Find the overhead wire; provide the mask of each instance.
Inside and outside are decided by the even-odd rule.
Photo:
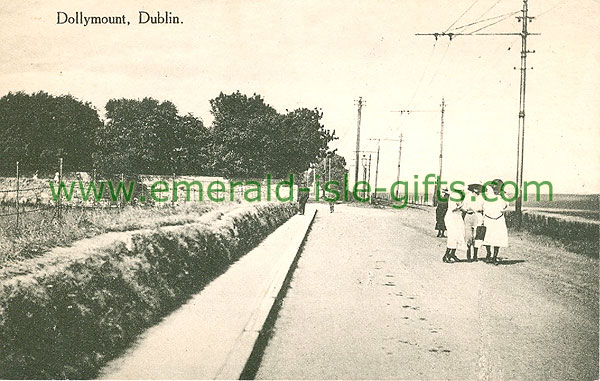
[[[408,103],[408,109],[412,109],[414,100],[420,89],[426,74],[431,65],[430,66],[431,60],[435,52],[437,45],[437,39],[433,45],[431,50],[428,55],[427,60],[426,59],[427,64],[423,66],[423,71],[422,71],[416,86],[414,90]],[[400,131],[403,124],[404,119],[401,119],[400,124],[395,128],[389,125],[385,135],[387,135],[393,131],[396,135]]]
[[[454,30],[458,30],[463,29],[467,27],[482,23],[488,21],[494,20],[505,16],[509,17],[520,12],[521,11],[516,11],[514,12],[510,12],[505,14],[492,17],[483,20],[475,21],[458,27],[451,29]]]
[[[501,0],[497,0],[495,3],[479,16],[475,21],[480,20],[488,13],[494,8],[498,5]]]
[[[448,52],[451,42],[449,41],[443,54],[441,59],[438,64],[436,69],[429,82],[426,89],[428,89],[434,81]],[[471,3],[471,4],[458,18],[454,20],[451,24],[444,32],[445,33],[452,29],[475,5],[480,1],[476,0]],[[424,71],[419,81],[416,89],[409,103],[409,109],[412,109],[414,100],[424,77],[425,71]],[[398,133],[403,125],[402,120],[400,124],[397,128],[395,132]],[[434,44],[434,50],[437,43],[437,38]],[[499,1],[501,0],[497,0],[496,5]],[[488,11],[491,10],[492,6]]]
[[[457,19],[443,32],[445,33],[449,31],[463,16],[471,10],[471,8],[480,0],[475,0]]]
[[[501,19],[487,25],[475,30],[468,33],[466,33],[471,35],[480,31],[484,29],[488,28],[501,22],[504,21],[515,14],[520,13],[517,11],[506,16]]]
[[[564,6],[567,1],[568,0],[564,0],[556,4],[550,8],[544,11],[536,16],[534,17],[538,18],[558,8]]]

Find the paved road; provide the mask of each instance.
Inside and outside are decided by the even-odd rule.
[[[256,378],[267,379],[447,379],[598,379],[598,261],[562,250],[526,234],[510,235],[511,247],[500,253],[506,265],[496,266],[480,263],[442,264],[445,241],[434,236],[432,210],[383,210],[340,206],[333,215],[322,209],[318,214],[276,321],[273,334],[265,350]]]

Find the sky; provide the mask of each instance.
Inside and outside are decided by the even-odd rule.
[[[396,139],[403,134],[401,177],[410,181],[438,171],[440,140],[440,102],[445,98],[443,174],[445,179],[469,182],[497,178],[515,180],[519,99],[520,36],[458,36],[451,40],[414,34],[439,32],[487,19],[491,20],[455,31],[470,32],[500,20],[481,32],[520,32],[521,24],[510,14],[523,8],[521,0],[426,0],[262,1],[258,0],[132,1],[0,1],[0,36],[0,96],[13,91],[35,92],[41,90],[57,95],[68,94],[92,103],[103,115],[103,107],[110,98],[153,98],[172,101],[182,113],[193,113],[209,125],[212,120],[209,101],[221,92],[257,93],[280,112],[300,107],[319,108],[324,112],[323,124],[340,138],[330,145],[345,157],[353,174],[357,116],[356,100],[361,97],[367,102],[362,110],[361,149],[372,156],[372,181],[374,181],[377,139]],[[536,17],[529,26],[530,32],[541,34],[528,37],[529,49],[536,52],[528,55],[524,173],[524,180],[552,181],[555,193],[600,193],[600,93],[600,49],[596,48],[600,37],[600,0],[529,0],[530,15]],[[378,185],[389,186],[396,178],[398,159],[398,141],[381,140]],[[73,15],[79,10],[86,16],[126,15],[132,25],[56,25],[58,11]],[[168,11],[182,19],[182,24],[142,25],[136,23],[141,10],[154,14]],[[406,114],[397,110],[427,111]]]

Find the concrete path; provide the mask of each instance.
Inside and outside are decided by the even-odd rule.
[[[255,341],[295,258],[316,211],[308,206],[306,215],[293,217],[268,237],[255,249],[243,257],[186,304],[145,333],[132,348],[119,358],[108,364],[100,373],[100,379],[234,379],[239,377],[254,346]]]
[[[435,237],[433,209],[380,210],[365,208],[338,206],[333,214],[319,212],[308,237],[256,375],[259,379],[527,379],[535,380],[564,379],[588,380],[598,378],[598,260],[569,252],[522,234],[510,234],[510,247],[500,252],[505,265],[495,266],[481,262],[446,264],[441,262],[446,240]]]

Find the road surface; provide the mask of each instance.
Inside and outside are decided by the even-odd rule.
[[[435,237],[433,209],[409,209],[399,210],[338,206],[332,215],[323,207],[317,215],[278,315],[256,375],[260,379],[598,379],[598,260],[562,250],[548,240],[523,233],[509,233],[510,247],[499,253],[505,264],[497,266],[484,263],[441,263],[446,240]],[[458,252],[459,257],[465,258],[464,252]]]

